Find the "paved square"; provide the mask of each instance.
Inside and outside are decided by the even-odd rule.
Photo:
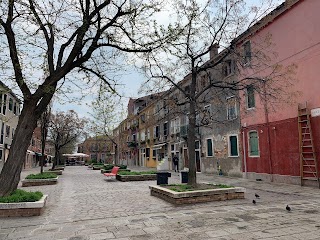
[[[38,217],[20,218],[0,218],[0,240],[27,239],[40,240],[53,239],[76,240],[107,239],[130,240],[159,239],[222,239],[226,240],[269,239],[287,240],[304,239],[320,239],[320,189],[282,184],[275,184],[251,181],[244,179],[230,178],[213,175],[197,174],[198,182],[208,182],[221,183],[247,188],[246,199],[178,206],[173,205],[150,195],[149,185],[155,185],[157,181],[131,182],[106,181],[100,171],[91,170],[84,166],[67,166],[57,185],[40,186],[24,188],[29,191],[38,189],[49,196],[44,214]],[[177,173],[173,173],[168,183],[178,183],[180,179]],[[260,195],[256,205],[251,204],[256,192]],[[39,169],[22,172],[22,180],[26,175]],[[285,208],[288,203],[293,210],[288,213]]]

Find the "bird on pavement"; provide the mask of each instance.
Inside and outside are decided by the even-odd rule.
[[[261,198],[260,197],[259,195],[255,193],[255,197],[257,198]]]
[[[286,210],[290,212],[291,210],[291,209],[288,204],[286,207]]]
[[[256,204],[256,201],[254,200],[251,202],[254,204]]]

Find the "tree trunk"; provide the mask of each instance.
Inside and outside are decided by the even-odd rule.
[[[0,196],[4,196],[8,195],[17,189],[18,184],[20,180],[20,176],[28,147],[29,147],[33,132],[36,127],[37,123],[37,118],[35,114],[35,104],[29,103],[25,103],[24,107],[19,118],[18,126],[17,126],[9,154],[7,161],[5,163],[0,175]]]
[[[196,177],[196,170],[195,149],[195,138],[196,118],[196,110],[195,112],[196,106],[195,94],[196,88],[196,73],[194,68],[193,67],[192,74],[192,79],[190,87],[190,104],[189,111],[190,109],[189,119],[188,140],[187,138],[188,147],[189,163],[188,184],[194,186],[197,184]]]

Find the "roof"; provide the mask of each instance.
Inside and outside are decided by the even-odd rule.
[[[22,103],[20,99],[12,92],[12,90],[1,81],[0,82],[0,87],[4,88],[9,94],[10,92],[10,96],[11,94],[13,98],[14,97],[16,101],[20,104]]]
[[[305,0],[286,0],[272,11],[257,22],[246,30],[246,31],[241,34],[232,41],[234,43],[243,41],[243,40],[249,36],[254,34],[274,21],[276,18],[290,10],[293,6]]]

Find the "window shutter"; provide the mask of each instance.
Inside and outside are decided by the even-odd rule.
[[[238,156],[238,150],[237,141],[237,137],[235,136],[230,136],[230,149],[231,147],[230,152],[231,156]]]

